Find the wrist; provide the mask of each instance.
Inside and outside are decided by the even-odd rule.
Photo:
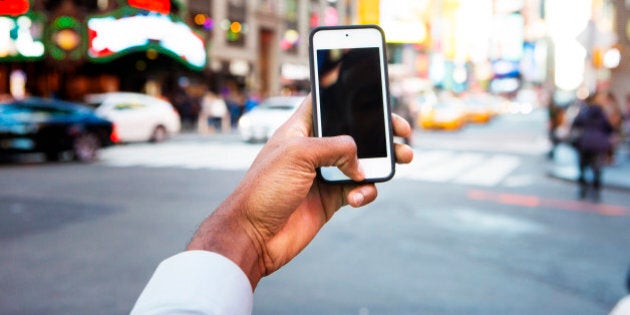
[[[202,222],[185,250],[203,250],[213,252],[221,255],[229,259],[239,266],[248,278],[253,290],[264,274],[264,265],[262,262],[262,250],[258,242],[249,235],[243,221],[237,216],[240,211],[236,211],[230,207],[230,202],[226,201],[218,209]]]

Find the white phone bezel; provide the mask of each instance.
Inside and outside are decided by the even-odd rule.
[[[326,49],[365,48],[373,47],[379,49],[380,66],[381,76],[381,86],[383,102],[383,119],[385,123],[386,153],[386,157],[370,158],[360,158],[359,162],[365,173],[366,181],[380,181],[390,179],[394,171],[391,128],[388,94],[385,51],[383,35],[381,31],[375,27],[347,28],[338,28],[316,30],[312,36],[311,56],[317,56],[317,50]],[[316,102],[314,108],[316,112],[316,137],[322,137],[322,131],[319,90],[319,74],[316,67],[312,67],[315,98]],[[330,182],[341,182],[352,181],[348,177],[343,174],[337,167],[320,167],[320,173],[323,179]]]

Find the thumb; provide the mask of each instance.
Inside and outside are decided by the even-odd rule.
[[[350,178],[355,181],[361,181],[365,179],[365,175],[358,161],[356,144],[352,137],[343,134],[343,136],[316,138],[309,138],[308,149],[313,167],[337,166],[341,172]]]

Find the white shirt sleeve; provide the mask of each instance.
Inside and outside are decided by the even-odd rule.
[[[145,314],[176,314],[251,315],[253,300],[253,293],[250,282],[242,270],[233,262],[227,258],[216,253],[205,251],[186,251],[173,256],[160,263],[149,282],[144,289],[131,312],[132,315]]]
[[[630,295],[627,295],[617,303],[615,307],[611,311],[609,315],[630,315]]]

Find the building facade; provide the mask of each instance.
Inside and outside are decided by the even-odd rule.
[[[220,92],[231,107],[241,112],[248,97],[254,100],[273,95],[305,93],[310,89],[308,54],[308,40],[311,29],[321,25],[351,24],[355,21],[354,14],[357,0],[79,0],[3,0],[0,9],[0,98],[24,97],[29,95],[81,101],[89,94],[117,91],[135,91],[169,99],[179,111],[185,127],[195,123],[202,95],[209,89]]]
[[[610,0],[614,7],[615,14],[613,27],[616,35],[616,43],[613,47],[619,54],[619,59],[614,65],[616,66],[611,70],[610,83],[610,89],[616,96],[621,106],[630,106],[625,104],[630,103],[630,1],[620,0]]]
[[[351,24],[354,18],[354,0],[338,0],[334,1],[322,0],[232,0],[225,1],[211,0],[188,1],[189,18],[198,29],[204,30],[208,46],[208,68],[211,73],[210,79],[215,89],[235,88],[258,93],[263,96],[302,92],[309,90],[308,45],[309,32],[313,27],[324,25]]]
[[[89,0],[85,1],[65,0],[4,0],[0,11],[0,95],[24,96],[15,91],[23,90],[22,94],[76,100],[81,100],[87,94],[120,90],[139,91],[159,95],[176,93],[182,76],[200,76],[207,65],[206,44],[185,22],[186,4],[173,0]]]

